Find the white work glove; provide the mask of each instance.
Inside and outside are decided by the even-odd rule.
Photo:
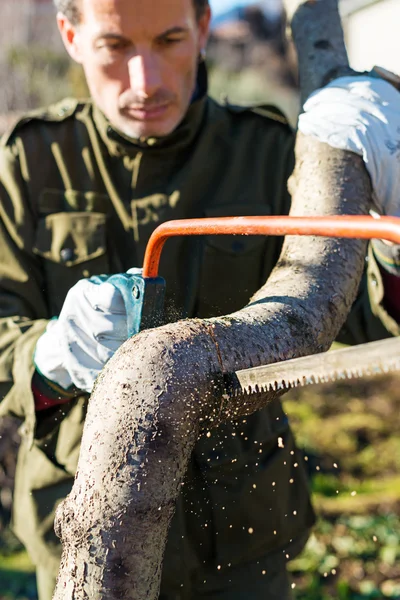
[[[98,375],[106,363],[127,338],[127,316],[123,299],[118,289],[106,281],[101,283],[84,278],[71,288],[67,295],[59,317],[50,321],[44,333],[37,342],[34,357],[34,364],[39,373],[65,390],[72,386],[90,393]],[[132,269],[127,273],[139,273],[140,269]]]
[[[381,214],[400,217],[400,93],[390,84],[384,80],[366,76],[354,76],[336,79],[325,87],[311,94],[304,106],[304,113],[300,115],[298,129],[305,134],[310,135],[336,148],[351,151],[363,157],[365,165],[371,178],[377,208]]]

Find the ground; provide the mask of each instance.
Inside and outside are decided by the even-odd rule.
[[[387,376],[366,380],[296,389],[286,396],[284,402],[309,469],[314,501],[319,517],[318,523],[306,549],[301,556],[290,564],[296,600],[339,600],[400,599],[400,413],[399,376]],[[36,600],[35,580],[31,564],[8,528],[4,526],[0,536],[0,600]]]
[[[314,502],[319,518],[315,531],[304,553],[290,565],[299,600],[346,600],[400,598],[400,415],[399,376],[384,376],[377,378],[332,386],[326,385],[293,392],[286,397],[285,405],[310,470]]]

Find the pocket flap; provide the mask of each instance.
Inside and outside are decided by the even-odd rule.
[[[92,191],[83,192],[71,189],[67,190],[62,190],[48,188],[44,188],[41,193],[38,200],[38,207],[40,215],[45,215],[57,213],[61,213],[65,211],[80,212],[93,212],[106,213],[110,204],[110,200],[107,195]]]
[[[53,262],[71,266],[90,260],[102,255],[106,252],[106,215],[102,213],[72,212],[50,214],[39,221],[33,252]]]

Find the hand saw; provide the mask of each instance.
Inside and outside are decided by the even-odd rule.
[[[400,370],[400,338],[393,338],[378,341],[288,360],[263,366],[240,370],[226,376],[227,391],[229,395],[250,394],[290,389],[296,387],[344,380],[383,374]]]
[[[157,275],[163,245],[170,237],[177,236],[228,234],[245,235],[312,235],[330,237],[369,239],[377,238],[400,244],[400,219],[392,217],[375,218],[364,216],[295,217],[287,216],[255,216],[251,217],[235,217],[192,219],[166,222],[155,229],[147,245],[142,272],[133,274],[117,274],[107,280],[120,289],[127,308],[129,335],[134,335],[143,329],[160,325],[162,320],[165,281]],[[373,375],[400,370],[400,337],[289,360],[239,371],[226,375],[227,392],[233,395],[285,390],[293,387]]]

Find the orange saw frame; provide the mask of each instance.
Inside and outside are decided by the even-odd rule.
[[[149,239],[146,249],[143,266],[143,278],[156,278],[158,274],[160,258],[164,245],[169,238],[177,236],[206,235],[272,235],[276,236],[293,235],[367,239],[382,239],[400,245],[400,218],[395,217],[343,216],[306,217],[286,216],[244,216],[242,217],[226,217],[179,220],[166,222],[157,227]]]

